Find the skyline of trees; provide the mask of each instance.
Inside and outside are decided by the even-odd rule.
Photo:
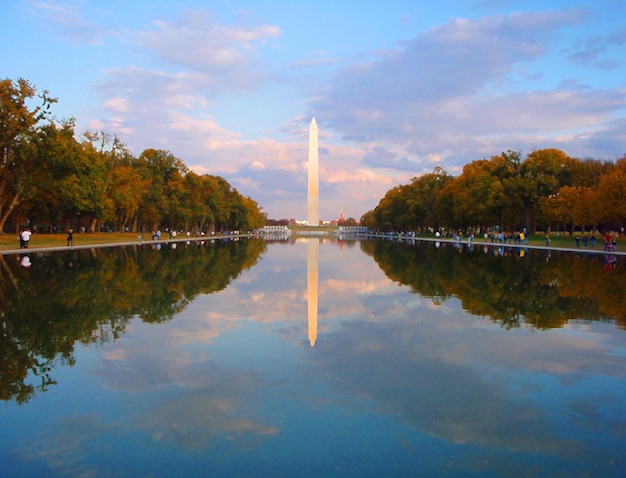
[[[148,148],[136,158],[120,139],[103,131],[88,131],[76,138],[74,119],[58,121],[53,118],[50,107],[58,100],[51,98],[46,90],[39,92],[26,80],[0,80],[0,232],[12,232],[25,222],[41,231],[49,231],[82,227],[91,232],[99,230],[126,230],[137,232],[153,231],[160,227],[200,232],[255,229],[265,224],[266,218],[256,201],[241,194],[222,177],[207,174],[199,175],[189,170],[181,160],[168,151]]]
[[[45,90],[39,91],[26,80],[0,80],[0,232],[14,232],[23,224],[35,225],[38,231],[54,231],[81,227],[88,231],[108,230],[153,231],[161,227],[201,232],[256,229],[267,223],[268,219],[256,201],[241,194],[222,177],[191,172],[181,160],[168,151],[148,148],[136,158],[120,139],[103,131],[86,131],[77,139],[74,119],[59,121],[52,116],[52,106],[58,101]],[[420,230],[424,228],[444,228],[448,230],[498,227],[509,230],[564,230],[608,228],[620,229],[626,219],[626,156],[614,161],[572,158],[559,149],[539,149],[522,158],[520,152],[510,150],[487,159],[477,159],[465,165],[460,176],[453,177],[441,167],[387,191],[374,209],[363,214],[360,225],[379,230]]]
[[[626,219],[626,156],[613,162],[590,159],[581,160],[570,157],[563,151],[551,148],[534,151],[522,160],[521,153],[509,150],[489,159],[476,160],[464,166],[462,174],[456,177],[449,175],[443,168],[437,167],[432,173],[413,178],[410,184],[400,185],[389,190],[374,209],[365,213],[361,219],[362,225],[378,230],[417,231],[429,228],[444,229],[449,231],[498,228],[502,230],[519,231],[525,228],[529,231],[566,231],[600,229],[620,230]]]

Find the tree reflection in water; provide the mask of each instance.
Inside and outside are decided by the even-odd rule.
[[[626,274],[616,273],[623,269],[623,264],[611,257],[611,273],[607,273],[603,256],[587,254],[562,253],[551,251],[534,251],[528,254],[523,249],[477,245],[472,248],[460,247],[451,243],[442,243],[437,249],[431,242],[401,243],[386,241],[369,241],[361,243],[362,250],[372,256],[390,279],[411,287],[414,292],[430,298],[436,303],[441,303],[452,297],[460,299],[464,309],[472,314],[487,317],[507,328],[518,327],[523,324],[542,329],[563,327],[570,319],[597,321],[614,320],[621,329],[626,325]]]
[[[623,266],[621,259],[605,272],[604,257],[476,246],[471,250],[451,244],[340,241],[294,238],[274,245],[258,239],[229,243],[179,245],[178,249],[125,248],[33,256],[29,270],[22,267],[15,256],[5,258],[1,266],[3,321],[2,397],[13,402],[4,404],[1,458],[5,475],[204,476],[276,476],[445,476],[622,476],[626,427],[622,406],[626,399],[624,355],[626,336],[613,325],[623,326]]]
[[[263,240],[238,241],[191,243],[173,248],[165,244],[159,249],[143,246],[70,250],[64,253],[39,254],[33,257],[29,268],[22,267],[18,256],[0,256],[0,303],[2,310],[2,322],[0,376],[0,399],[23,403],[55,383],[53,368],[58,365],[74,365],[74,344],[102,343],[118,339],[124,332],[129,321],[136,317],[151,323],[169,321],[199,294],[209,294],[223,289],[244,270],[254,266],[267,247]],[[456,296],[470,314],[486,317],[506,328],[530,326],[540,329],[563,327],[569,320],[614,321],[623,329],[626,323],[626,274],[621,274],[623,264],[610,258],[608,274],[603,256],[553,252],[521,254],[519,249],[476,245],[472,250],[443,243],[437,249],[431,242],[403,243],[375,240],[360,242],[361,249],[373,258],[388,277],[439,304]]]
[[[31,259],[32,265],[27,269],[20,266],[20,258],[16,256],[0,256],[0,304],[2,312],[0,379],[0,399],[24,403],[56,382],[51,371],[57,364],[73,366],[75,344],[101,343],[119,339],[131,318],[138,317],[147,322],[161,322],[169,320],[188,305],[199,294],[209,294],[223,289],[244,270],[253,266],[265,249],[264,241],[193,242],[174,248],[164,244],[159,250],[146,246],[99,248],[84,250],[69,250],[64,253],[39,254]]]

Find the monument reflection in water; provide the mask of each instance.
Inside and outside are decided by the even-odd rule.
[[[31,267],[25,270],[17,257],[1,258],[2,333],[0,459],[3,476],[515,476],[622,476],[626,449],[625,270],[622,262],[599,256],[562,254],[477,247],[473,250],[429,243],[404,244],[385,241],[343,242],[327,239],[301,239],[267,244],[260,240],[171,246],[103,249],[31,256]]]

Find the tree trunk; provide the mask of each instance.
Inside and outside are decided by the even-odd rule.
[[[19,203],[19,199],[24,188],[24,185],[19,185],[14,195],[6,209],[0,218],[0,231],[4,231],[4,226],[15,206]],[[19,228],[19,221],[18,226]]]

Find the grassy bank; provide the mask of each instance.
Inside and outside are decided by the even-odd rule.
[[[550,246],[556,247],[573,248],[577,248],[574,236],[550,236]],[[528,242],[535,245],[546,245],[545,235],[531,235]],[[599,234],[596,238],[595,248],[591,246],[591,241],[589,240],[587,248],[591,249],[604,250],[604,238]],[[581,236],[579,244],[579,248],[584,248],[584,243]],[[619,250],[620,242],[619,237],[617,243]]]
[[[550,235],[550,241],[548,245],[551,247],[568,248],[577,248],[575,237],[567,235]],[[528,244],[535,246],[546,246],[545,234],[532,234],[528,236]],[[602,250],[604,249],[604,239],[602,235],[596,235],[596,242],[594,247],[591,246],[591,242],[589,239],[587,249]],[[622,246],[626,245],[624,238],[617,237],[617,249],[622,251]],[[485,243],[484,239],[481,237],[476,237],[474,240],[475,244]],[[579,248],[583,249],[584,247],[582,236],[579,243]],[[491,243],[489,239],[487,243]]]
[[[75,246],[79,246],[95,244],[107,244],[133,242],[138,240],[139,233],[74,233],[73,237]],[[29,247],[33,248],[42,247],[59,247],[66,246],[67,234],[32,234]],[[562,236],[551,235],[550,247],[576,248],[575,238],[571,236],[560,235]],[[19,249],[19,239],[17,235],[11,234],[0,234],[0,250],[8,250]],[[337,227],[327,227],[309,228],[305,226],[292,228],[293,233],[311,230],[332,233]],[[530,234],[529,239],[529,245],[546,246],[545,235],[541,234]],[[588,245],[588,249],[604,250],[603,236],[597,235],[595,248]],[[621,251],[626,245],[626,239],[619,237],[616,248]],[[485,243],[483,238],[478,237],[473,240],[477,244]],[[150,240],[150,233],[143,233],[143,240]],[[579,247],[583,249],[584,245],[581,238]],[[432,234],[424,237],[432,238]],[[167,235],[162,237],[167,239]]]
[[[138,233],[73,233],[73,242],[74,246],[98,244],[133,242],[138,240]],[[66,246],[67,242],[67,234],[33,234],[29,242],[29,248],[46,247],[55,247]],[[20,244],[17,234],[0,234],[0,250],[20,249]],[[150,234],[144,234],[144,239],[150,239]]]

